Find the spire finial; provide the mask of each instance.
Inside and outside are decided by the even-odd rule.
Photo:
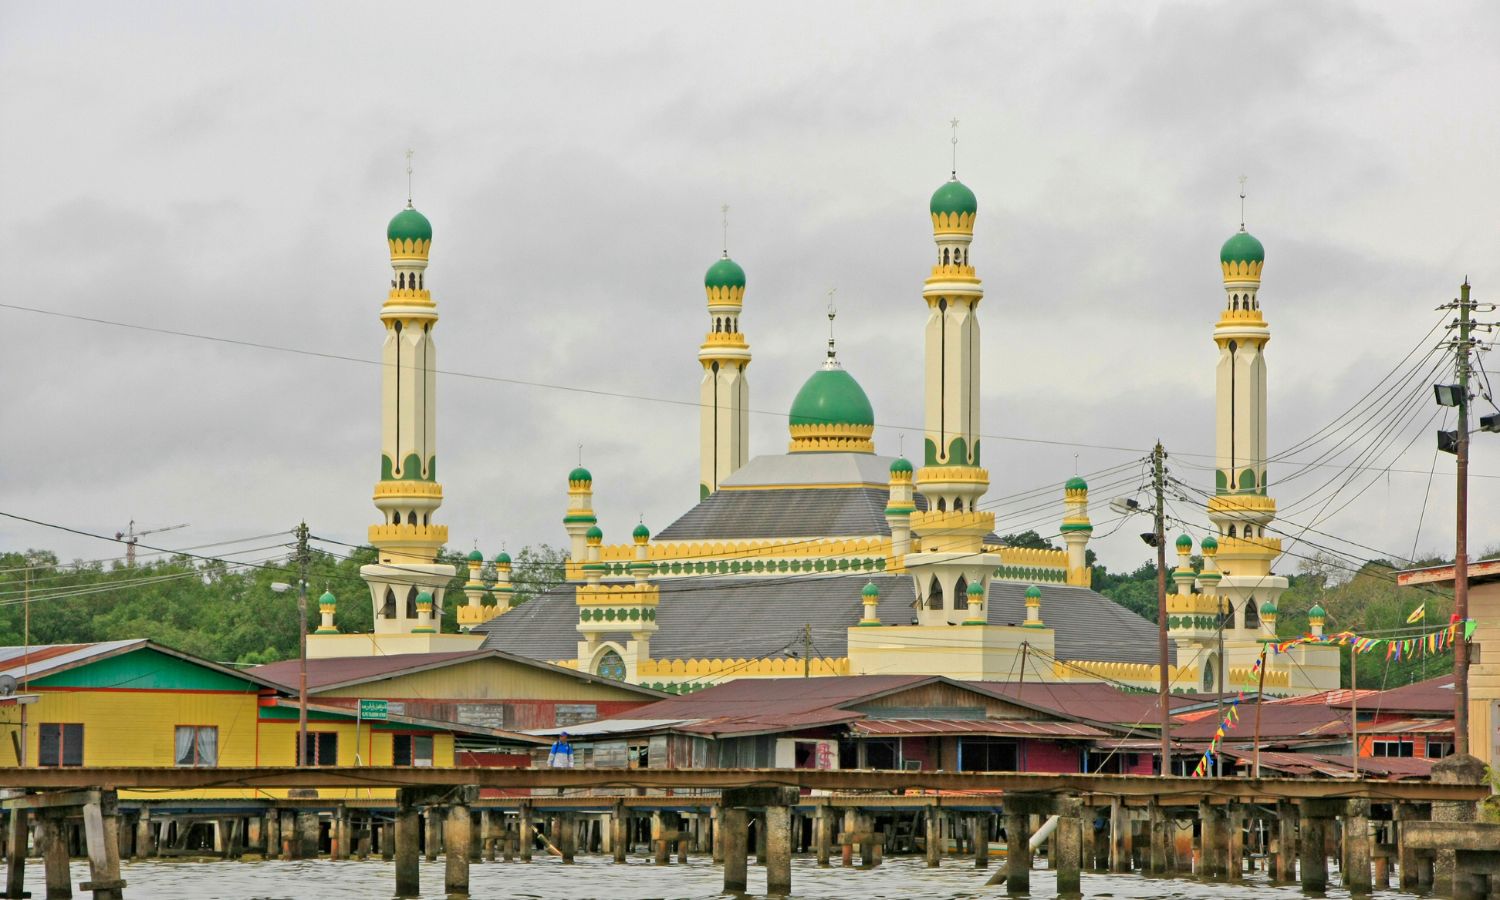
[[[728,259],[727,246],[728,218],[729,205],[726,203],[721,206],[723,235],[723,258]]]
[[[412,172],[413,174],[412,160],[414,153],[414,149],[408,149],[405,154],[406,160],[406,173],[408,176],[408,208],[412,208]]]
[[[1245,223],[1245,207],[1246,191],[1245,187],[1248,177],[1242,174],[1239,178],[1240,190],[1239,197],[1241,201],[1241,224],[1240,229],[1242,233],[1246,230]]]
[[[904,431],[898,433],[898,456],[904,457]]]
[[[581,442],[577,445],[578,457],[578,466],[582,467],[583,444]]]
[[[952,167],[951,176],[956,181],[956,153],[958,141],[957,133],[960,120],[956,117],[949,122],[952,129],[952,136],[951,140],[952,148]]]
[[[825,367],[837,367],[834,333],[834,322],[837,312],[834,300],[837,288],[829,288],[827,295],[827,316],[829,323],[829,334],[827,356]]]

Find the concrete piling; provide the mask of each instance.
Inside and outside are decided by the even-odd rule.
[[[396,898],[417,897],[420,893],[419,868],[419,830],[421,826],[418,810],[407,796],[407,790],[398,790],[398,805],[394,822],[393,852],[395,865]]]
[[[937,805],[928,805],[924,812],[925,836],[925,854],[927,867],[936,868],[940,866],[944,847],[944,841],[941,825],[941,819]],[[821,856],[819,865],[826,865],[826,860]]]
[[[975,814],[970,817],[970,829],[972,853],[975,868],[984,869],[988,867],[989,836],[989,814]]]
[[[1110,815],[1110,870],[1114,872],[1130,872],[1129,832],[1129,819],[1122,798],[1116,797],[1111,800]]]
[[[1014,811],[1007,805],[1005,819],[1007,853],[1006,860],[1006,883],[1007,893],[1011,896],[1022,896],[1030,893],[1030,873],[1031,859],[1029,819],[1025,811]]]
[[[1290,802],[1282,801],[1277,804],[1276,832],[1272,844],[1270,859],[1270,878],[1273,883],[1290,883],[1296,879],[1295,862],[1297,858],[1296,809]]]
[[[720,819],[723,836],[723,876],[725,893],[741,894],[747,891],[748,845],[748,815],[744,809],[724,807],[721,811]]]
[[[529,803],[523,803],[519,805],[518,846],[519,860],[524,863],[529,863],[532,858],[533,845],[535,840],[534,826],[532,816],[532,809]]]
[[[791,859],[792,855],[791,812],[789,806],[767,806],[763,820],[766,833],[766,861],[767,895],[772,896],[787,896],[791,894]]]
[[[1082,836],[1086,824],[1081,815],[1080,803],[1076,800],[1069,800],[1060,804],[1058,810],[1059,820],[1056,831],[1056,859],[1048,862],[1056,871],[1056,889],[1059,897],[1068,900],[1081,897],[1081,852]]]
[[[1344,886],[1354,896],[1367,896],[1372,893],[1371,870],[1371,843],[1369,824],[1370,805],[1368,800],[1349,800],[1347,804],[1344,823],[1344,868],[1342,875]]]
[[[72,897],[72,891],[69,864],[69,850],[64,833],[64,820],[60,812],[46,811],[39,816],[39,829],[38,842],[43,861],[45,896],[48,900],[67,900]]]
[[[473,832],[472,818],[466,799],[448,806],[445,824],[445,890],[450,895],[466,896],[469,892],[470,854]]]

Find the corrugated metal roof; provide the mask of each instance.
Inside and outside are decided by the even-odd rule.
[[[24,678],[35,678],[69,669],[98,658],[125,650],[144,646],[149,642],[145,639],[134,639],[102,642],[54,645],[32,645],[29,649],[24,647],[0,647],[0,674],[9,674],[19,681]]]
[[[652,656],[658,659],[722,659],[783,657],[801,645],[804,625],[811,626],[815,654],[835,658],[847,656],[847,630],[863,617],[859,591],[872,580],[881,592],[878,614],[888,624],[911,624],[915,594],[910,576],[844,574],[747,577],[693,577],[661,580],[657,623],[660,629],[652,638]],[[1057,654],[1061,659],[1156,663],[1156,626],[1088,588],[1042,584],[1042,619],[1054,629]],[[574,602],[575,585],[565,583],[474,629],[487,635],[483,646],[543,660],[574,658],[577,652],[577,608]],[[989,624],[1015,624],[1025,621],[1025,582],[992,582],[986,611]]]
[[[984,719],[978,720],[946,719],[866,719],[851,724],[851,730],[862,734],[899,736],[904,735],[982,735],[1092,739],[1106,737],[1107,733],[1091,726],[1070,722]]]
[[[967,682],[974,687],[1006,698],[1017,699],[1068,715],[1093,721],[1133,725],[1137,723],[1155,724],[1159,719],[1157,695],[1125,691],[1105,683]],[[1192,699],[1182,695],[1172,695],[1170,702],[1174,708],[1192,703]]]
[[[1259,755],[1262,770],[1269,770],[1293,776],[1308,777],[1350,778],[1355,777],[1352,760],[1348,756],[1324,754],[1270,751],[1262,750]],[[1414,758],[1381,758],[1359,757],[1359,777],[1394,780],[1430,777],[1433,760]],[[1253,766],[1255,754],[1251,751],[1225,749],[1223,755],[1237,760],[1240,768]]]
[[[611,686],[647,697],[665,696],[657,691],[552,665],[524,655],[510,653],[493,648],[482,647],[471,651],[399,654],[386,656],[309,659],[307,665],[309,691],[326,691],[472,661],[491,658],[515,662],[521,665],[555,673],[573,679]],[[300,660],[293,659],[262,665],[248,671],[254,675],[286,687],[295,687],[300,677]]]
[[[755,456],[722,482],[721,489],[730,489],[770,485],[830,485],[863,484],[888,489],[891,465],[895,458],[870,453],[832,452],[828,453],[793,453]]]
[[[1372,710],[1400,713],[1443,713],[1452,714],[1454,707],[1454,677],[1450,674],[1383,691],[1362,692],[1358,704],[1361,711]],[[1351,703],[1346,696],[1329,703],[1334,706],[1347,707]]]

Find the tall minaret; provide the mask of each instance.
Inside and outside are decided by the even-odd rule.
[[[906,559],[918,593],[920,625],[959,624],[965,621],[968,585],[982,583],[986,590],[999,557],[983,553],[983,539],[994,527],[994,514],[976,510],[989,485],[988,472],[980,466],[980,333],[976,312],[984,292],[968,257],[977,213],[977,200],[973,192],[954,175],[931,196],[930,211],[937,253],[922,293],[929,310],[925,335],[925,442],[923,465],[916,474],[916,487],[926,500],[926,512],[912,514],[911,524],[920,541],[919,552]]]
[[[1223,244],[1220,258],[1226,302],[1213,334],[1219,350],[1216,381],[1216,492],[1206,509],[1217,530],[1219,580],[1218,593],[1224,598],[1223,611],[1233,615],[1232,629],[1257,631],[1259,605],[1274,601],[1287,586],[1287,579],[1269,574],[1271,565],[1280,552],[1280,540],[1265,535],[1264,529],[1274,518],[1276,507],[1267,490],[1267,377],[1264,350],[1270,335],[1257,298],[1264,261],[1263,245],[1245,230],[1242,221],[1240,230]],[[1253,604],[1249,623],[1245,611]]]
[[[749,347],[738,325],[746,286],[745,271],[727,255],[727,221],[726,217],[726,241],[723,256],[707,270],[704,281],[709,315],[709,330],[698,354],[704,371],[700,391],[700,500],[717,491],[722,481],[749,460],[748,409],[748,385],[745,372],[751,359]]]
[[[428,219],[412,207],[410,203],[390,221],[387,233],[393,271],[391,286],[380,315],[386,333],[382,355],[381,475],[373,497],[383,523],[369,527],[368,539],[379,550],[379,563],[362,567],[361,575],[371,588],[375,634],[408,634],[418,627],[419,594],[432,595],[432,624],[440,626],[445,589],[455,570],[452,566],[434,563],[447,538],[447,527],[433,524],[430,518],[442,503],[442,489],[436,478],[435,410],[436,406],[436,355],[431,332],[438,319],[436,306],[424,284],[432,233]]]

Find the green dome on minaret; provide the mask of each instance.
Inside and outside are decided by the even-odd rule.
[[[904,457],[898,457],[890,464],[889,471],[894,474],[897,473],[913,473],[913,464]]]
[[[580,466],[575,468],[568,474],[568,482],[581,482],[592,483],[592,474],[585,468]]]
[[[390,220],[387,233],[389,240],[400,240],[429,241],[432,237],[432,229],[429,220],[422,214],[409,205]]]
[[[866,394],[854,378],[841,368],[823,368],[812,375],[798,392],[791,406],[790,425],[875,425],[873,409]]]
[[[1075,476],[1067,480],[1065,486],[1065,490],[1088,490],[1088,486],[1086,480],[1079,476]]]
[[[475,548],[467,556],[467,560],[471,562],[483,562],[483,554]]]
[[[977,213],[977,198],[970,189],[954,177],[935,191],[931,198],[929,210],[933,213],[964,213],[973,214]]]
[[[1226,241],[1221,248],[1221,263],[1238,262],[1253,262],[1264,263],[1264,248],[1260,241],[1242,229]]]
[[[1191,550],[1193,543],[1192,538],[1186,534],[1182,534],[1175,540],[1175,546],[1181,551]]]
[[[862,597],[874,598],[879,596],[879,589],[873,582],[869,582],[862,590]]]
[[[640,540],[649,539],[650,535],[649,529],[642,523],[634,527],[632,534],[632,538]]]
[[[705,275],[705,286],[710,288],[719,287],[746,287],[746,276],[742,267],[726,255],[714,263],[707,271]]]

